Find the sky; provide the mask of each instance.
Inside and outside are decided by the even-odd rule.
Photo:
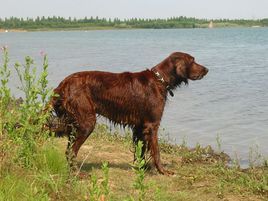
[[[9,16],[22,17],[53,16],[72,17],[81,18],[93,16],[96,17],[96,16],[108,18],[118,18],[122,19],[127,18],[164,18],[180,16],[211,19],[229,18],[230,19],[255,19],[268,18],[268,0],[0,0],[0,18],[11,17]]]

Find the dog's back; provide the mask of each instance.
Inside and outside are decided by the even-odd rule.
[[[165,99],[163,91],[159,90],[158,84],[153,76],[151,71],[148,70],[140,72],[132,73],[128,72],[120,73],[113,73],[97,71],[86,71],[73,74],[64,79],[54,91],[59,96],[54,99],[53,105],[56,112],[60,117],[65,111],[72,99],[78,99],[78,96],[82,93],[87,96],[83,98],[89,98],[93,105],[95,113],[103,116],[116,123],[132,126],[138,125],[146,119],[151,120],[153,116],[151,109],[156,107],[161,102]]]

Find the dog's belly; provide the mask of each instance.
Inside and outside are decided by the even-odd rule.
[[[125,106],[106,104],[108,105],[98,105],[98,107],[96,109],[96,113],[100,115],[105,117],[115,123],[120,124],[126,126],[126,125],[131,126],[137,126],[142,124],[143,121],[144,123],[144,110],[140,110],[142,109],[136,105],[136,108],[135,105],[128,107],[130,105],[123,105]]]

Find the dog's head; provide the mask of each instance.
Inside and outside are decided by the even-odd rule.
[[[208,72],[208,69],[205,67],[195,62],[195,58],[190,55],[186,53],[179,52],[175,52],[170,55],[170,61],[175,71],[177,76],[183,79],[198,80],[202,79]]]

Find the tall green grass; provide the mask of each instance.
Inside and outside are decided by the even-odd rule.
[[[49,131],[43,128],[49,116],[49,110],[45,110],[46,104],[53,94],[51,89],[48,88],[47,75],[48,59],[44,56],[40,75],[38,76],[36,72],[36,68],[33,59],[27,56],[23,64],[15,63],[14,67],[20,82],[18,87],[23,93],[23,99],[17,99],[12,96],[10,88],[8,86],[11,73],[11,69],[9,65],[9,57],[7,48],[2,48],[3,52],[3,63],[0,67],[0,112],[1,116],[0,125],[0,148],[1,152],[0,159],[0,171],[1,175],[0,186],[0,198],[4,200],[15,200],[19,197],[23,200],[48,200],[48,191],[39,189],[46,176],[46,183],[50,185],[55,189],[57,185],[51,176],[57,172],[67,172],[65,160],[59,160],[60,156],[56,150],[52,145],[46,143]],[[39,181],[43,176],[42,182]]]

